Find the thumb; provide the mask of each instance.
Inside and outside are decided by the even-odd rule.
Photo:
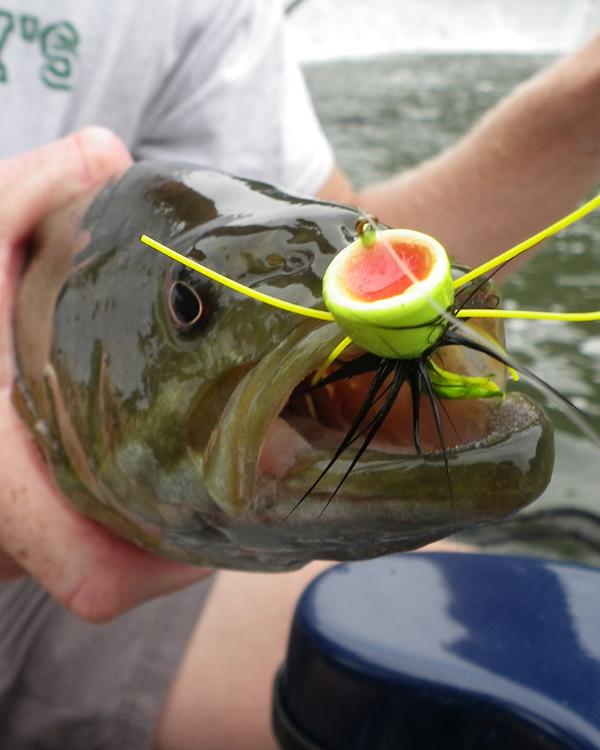
[[[121,140],[108,129],[97,127],[88,127],[57,141],[22,155],[0,162],[0,239],[14,243],[25,237],[44,215],[63,203],[123,172],[133,161]]]

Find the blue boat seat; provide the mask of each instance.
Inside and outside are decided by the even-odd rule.
[[[286,659],[275,681],[273,718],[276,736],[285,750],[549,750],[600,749],[600,573],[594,569],[531,558],[455,553],[423,553],[387,556],[376,560],[335,566],[314,580],[302,595],[294,617]]]

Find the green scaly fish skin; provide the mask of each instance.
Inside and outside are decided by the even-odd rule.
[[[195,564],[268,571],[295,568],[313,559],[355,559],[415,548],[467,527],[507,517],[539,496],[550,478],[553,461],[553,431],[541,408],[523,396],[459,402],[452,418],[458,431],[471,420],[484,420],[484,435],[477,441],[449,451],[452,498],[441,453],[419,456],[376,446],[368,449],[324,513],[320,514],[354,454],[350,449],[297,508],[290,512],[330,458],[333,448],[309,436],[319,434],[318,420],[300,439],[283,469],[271,474],[259,467],[269,463],[261,453],[273,425],[288,424],[286,404],[292,393],[321,363],[341,338],[337,325],[308,319],[266,306],[227,289],[162,256],[138,241],[143,232],[228,276],[273,295],[305,306],[322,307],[321,278],[333,255],[353,239],[359,212],[354,208],[289,196],[270,186],[188,166],[151,163],[135,164],[116,184],[49,217],[39,229],[30,262],[23,276],[16,313],[15,334],[20,372],[14,399],[43,449],[59,487],[81,511],[122,536],[162,555]],[[475,374],[491,365],[472,361],[480,355],[457,350],[452,368]],[[186,325],[195,316],[195,294],[203,303],[199,322]],[[292,417],[287,432],[297,431]]]

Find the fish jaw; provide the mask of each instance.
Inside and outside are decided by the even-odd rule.
[[[505,518],[536,499],[549,482],[554,461],[552,427],[543,410],[523,395],[511,394],[503,399],[462,401],[458,406],[460,420],[485,418],[485,432],[478,440],[454,446],[447,453],[447,466],[442,451],[424,455],[395,449],[369,448],[336,492],[356,451],[347,450],[307,496],[303,497],[325,468],[334,450],[320,447],[281,414],[294,388],[315,370],[342,337],[335,324],[322,325],[309,323],[298,327],[243,378],[227,404],[203,458],[204,481],[213,500],[226,515],[228,532],[240,545],[269,560],[267,569],[316,558],[351,559],[414,548],[474,525]],[[313,430],[327,432],[327,428],[316,424]]]

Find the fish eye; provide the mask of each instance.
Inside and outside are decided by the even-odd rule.
[[[171,284],[167,297],[169,314],[174,325],[179,332],[189,332],[197,328],[204,318],[206,309],[201,297],[197,290],[188,284],[182,281],[176,281]]]

